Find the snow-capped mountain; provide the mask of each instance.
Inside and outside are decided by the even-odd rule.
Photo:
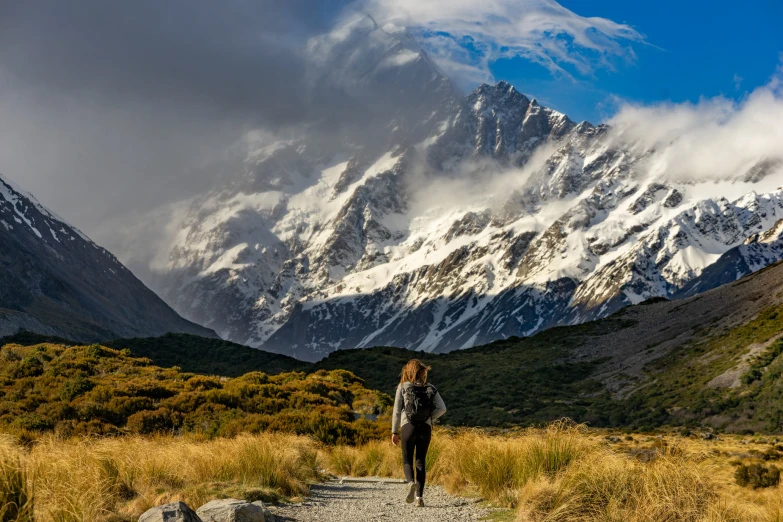
[[[169,332],[182,332],[214,337],[214,332],[184,320],[141,282],[111,254],[43,206],[32,196],[0,175],[0,337],[13,334],[21,329],[88,342],[106,340],[119,337],[154,336]]]
[[[343,118],[324,122],[293,140],[258,144],[233,182],[193,201],[181,224],[162,281],[162,294],[180,313],[232,340],[305,359],[319,359],[335,349],[388,345],[442,352],[604,316],[626,305],[658,296],[672,298],[708,289],[783,258],[783,199],[781,158],[762,158],[731,180],[684,180],[650,168],[668,144],[653,146],[619,136],[608,126],[573,122],[565,115],[540,105],[505,82],[482,86],[463,97],[404,30],[365,19],[310,42],[316,88],[339,88],[360,107],[346,128]]]

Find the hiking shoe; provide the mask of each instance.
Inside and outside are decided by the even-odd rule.
[[[416,497],[414,506],[417,507],[424,507],[424,503],[422,498],[420,497]]]
[[[410,503],[409,504],[414,502],[415,495],[417,487],[417,483],[415,482],[412,482],[408,483],[409,490],[406,499],[406,503]]]

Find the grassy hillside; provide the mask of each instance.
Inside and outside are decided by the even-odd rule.
[[[783,345],[782,333],[783,306],[775,306],[765,310],[751,321],[726,332],[704,336],[698,340],[679,347],[648,366],[649,381],[626,400],[646,410],[659,409],[660,415],[659,422],[675,425],[710,425],[724,430],[751,433],[757,431],[780,433],[783,429]]]
[[[574,327],[556,328],[527,339],[512,339],[449,354],[417,354],[397,348],[377,348],[336,352],[316,365],[318,369],[346,369],[365,378],[368,386],[391,393],[399,379],[399,370],[410,357],[417,356],[433,367],[431,379],[441,391],[449,407],[449,414],[443,420],[449,424],[487,426],[530,425],[565,417],[603,427],[622,427],[631,430],[650,430],[662,427],[711,427],[720,431],[780,433],[783,429],[783,352],[783,305],[765,310],[748,323],[720,332],[704,331],[697,337],[645,365],[635,387],[622,394],[612,392],[604,369],[615,361],[610,357],[579,360],[578,355],[588,341],[607,330],[617,331],[629,327],[621,313],[605,320]]]
[[[480,347],[443,354],[423,354],[397,348],[376,348],[335,352],[314,366],[319,369],[349,368],[365,379],[368,386],[393,394],[398,382],[401,368],[411,357],[418,357],[433,367],[430,377],[432,382],[441,391],[449,410],[443,421],[451,425],[491,426],[527,425],[541,423],[564,417],[597,420],[594,404],[604,391],[602,384],[591,377],[601,360],[573,361],[567,359],[579,341],[577,331],[581,335],[593,325],[585,327],[552,329],[532,338],[507,340]]]
[[[209,436],[278,431],[310,435],[326,443],[354,443],[385,435],[388,426],[364,420],[356,421],[354,412],[379,415],[387,409],[391,400],[388,396],[365,387],[360,379],[345,371],[325,371],[309,374],[292,372],[270,375],[260,372],[251,372],[236,378],[215,377],[183,372],[179,367],[163,368],[153,365],[149,359],[135,357],[127,350],[117,350],[103,346],[71,346],[44,344],[28,347],[11,344],[0,347],[0,431],[30,435],[52,432],[62,436],[126,433],[194,433]]]
[[[580,325],[552,329],[524,339],[511,339],[472,349],[444,354],[416,354],[391,347],[335,352],[315,366],[320,369],[344,368],[366,379],[369,386],[388,392],[397,384],[400,368],[414,354],[433,366],[432,377],[450,407],[444,422],[460,425],[502,426],[534,424],[566,416],[596,426],[621,427],[632,430],[650,430],[666,426],[689,427],[703,426],[730,432],[783,432],[783,341],[778,340],[783,334],[783,265],[778,264],[731,284],[682,301],[655,300],[622,310],[609,318]]]

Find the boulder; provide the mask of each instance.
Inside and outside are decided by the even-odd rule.
[[[176,502],[152,508],[141,515],[138,522],[203,522],[201,518],[190,508],[185,504],[181,502]]]
[[[258,501],[251,503],[261,508],[264,512],[265,518],[265,522],[275,522],[275,518],[273,514],[272,513],[262,501]]]
[[[250,503],[245,501],[234,499],[221,499],[212,501],[199,508],[197,511],[198,516],[205,522],[268,522],[265,506],[261,503]]]

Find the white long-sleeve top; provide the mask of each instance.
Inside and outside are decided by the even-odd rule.
[[[392,434],[399,434],[400,428],[410,422],[404,410],[404,389],[414,385],[410,382],[405,382],[398,385],[396,392],[392,420]],[[432,421],[442,416],[447,410],[446,405],[438,391],[433,398],[433,410],[431,418],[426,422],[432,427]]]

